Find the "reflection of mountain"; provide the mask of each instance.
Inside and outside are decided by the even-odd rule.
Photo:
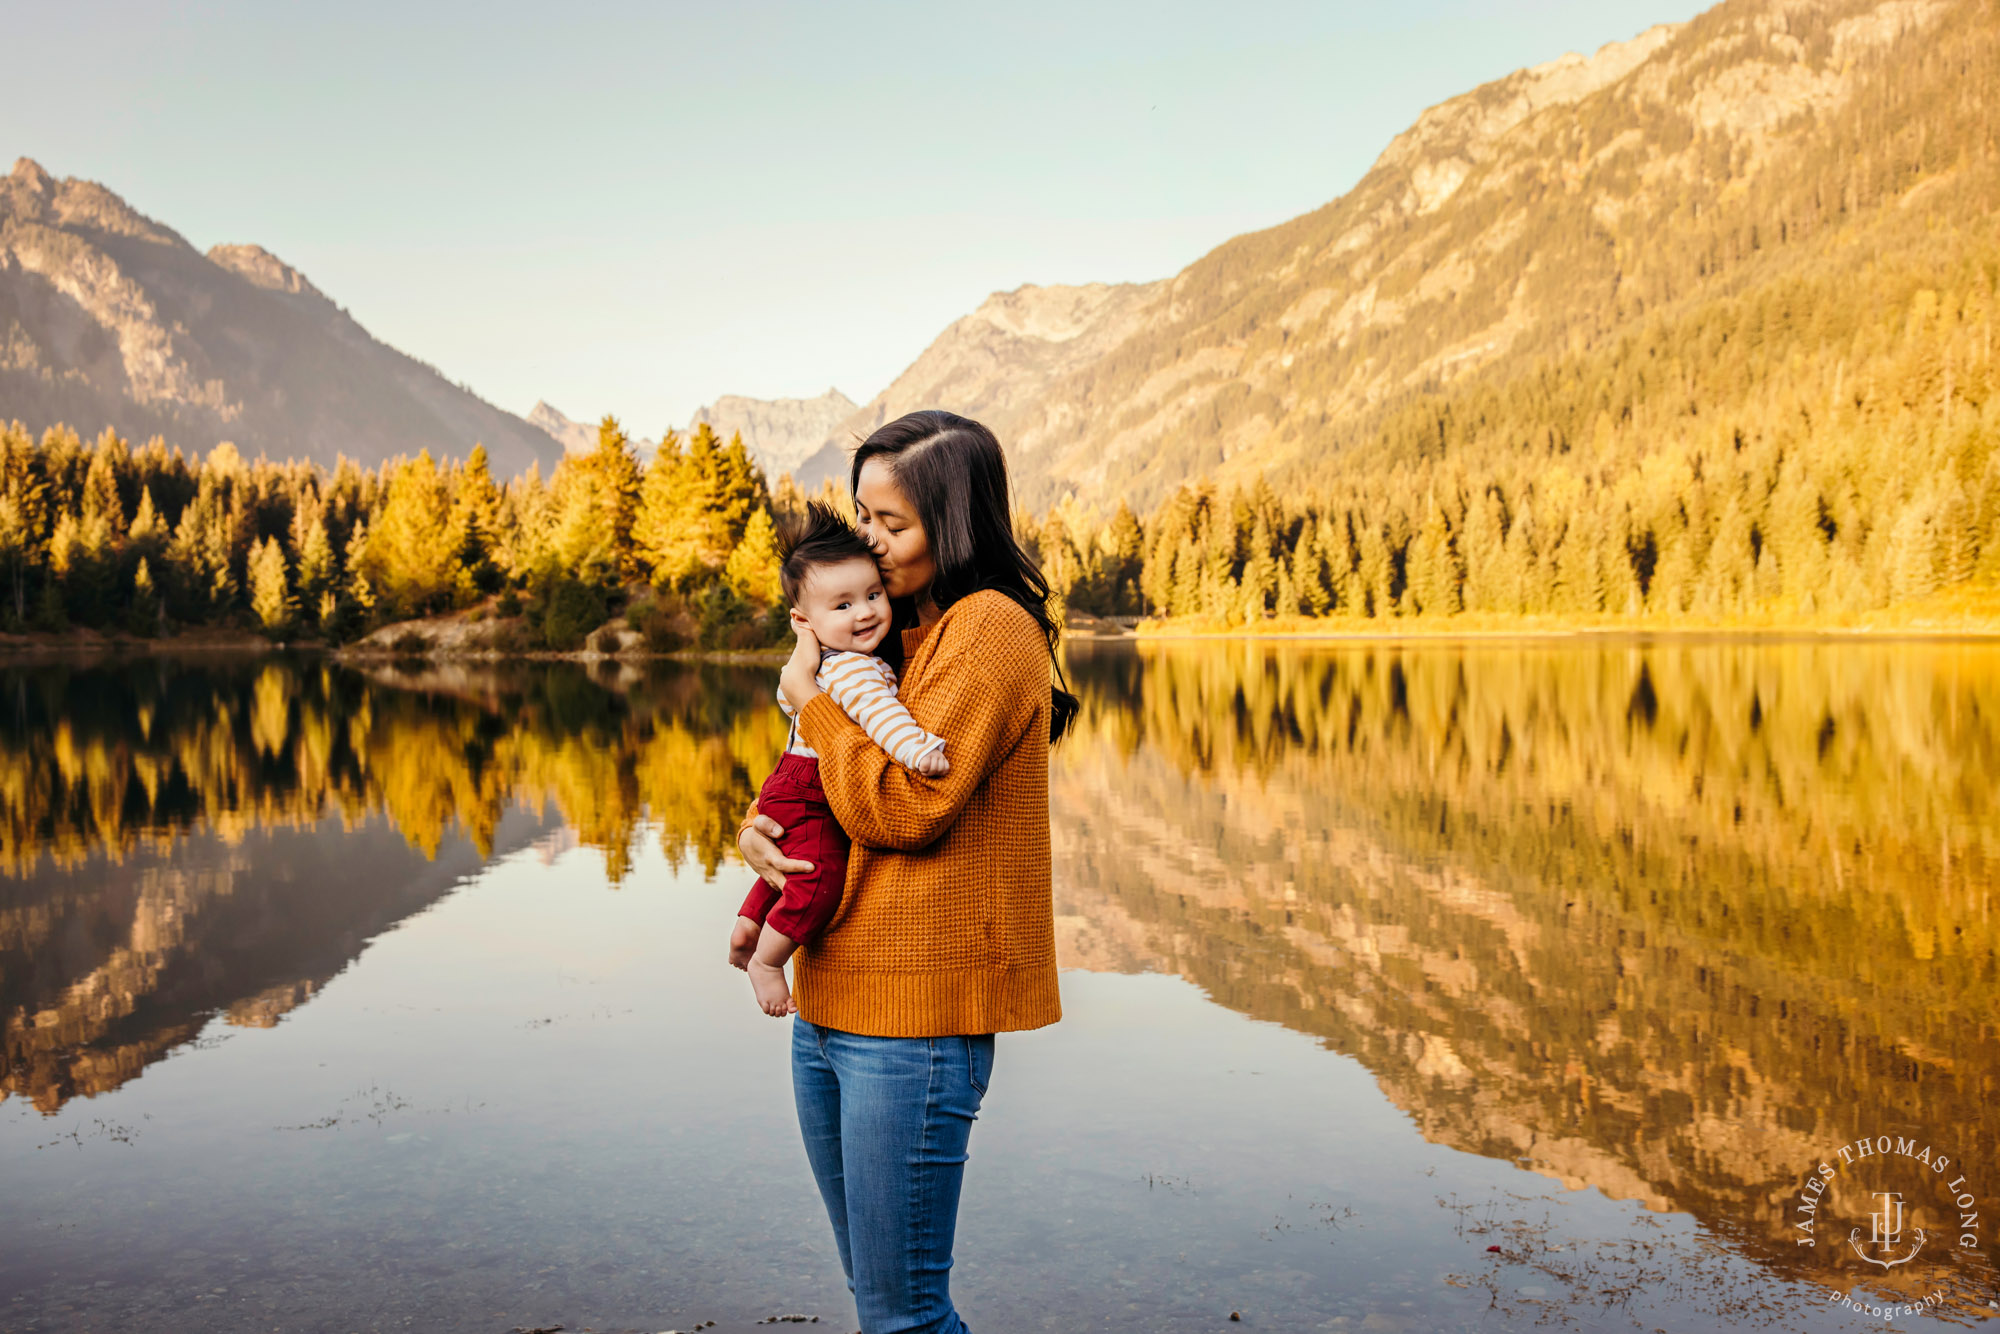
[[[1280,652],[1226,645],[1071,658],[1090,719],[1054,775],[1058,907],[1072,964],[1179,972],[1232,1008],[1315,1035],[1366,1064],[1430,1138],[1663,1209],[1683,1210],[1797,1267],[1784,1202],[1814,1161],[1870,1126],[1937,1137],[1967,1163],[2000,1164],[2000,986],[1991,898],[2000,864],[2000,805],[1986,777],[2000,769],[2000,649],[1735,646],[1661,648]]]
[[[432,902],[494,851],[519,845],[560,816],[577,840],[602,849],[615,880],[640,829],[655,829],[674,861],[691,856],[713,872],[762,771],[783,746],[782,716],[767,703],[768,672],[675,668],[594,680],[572,666],[509,672],[364,675],[322,664],[250,659],[189,666],[168,660],[85,668],[52,664],[0,677],[0,956],[0,1095],[27,1096],[50,1112],[71,1096],[114,1089],[196,1033],[219,1010],[240,1026],[268,1026],[340,971],[372,935]]]
[[[1924,1135],[2000,1175],[2000,793],[2000,646],[1682,643],[1554,647],[1275,649],[1234,643],[1070,651],[1069,669],[1087,712],[1051,774],[1059,924],[1069,964],[1181,973],[1229,1008],[1312,1034],[1363,1062],[1431,1139],[1695,1217],[1804,1274],[1783,1233],[1785,1197],[1820,1156],[1866,1130]],[[723,862],[737,816],[783,743],[768,669],[386,666],[376,672],[270,659],[15,669],[0,675],[0,922],[0,1008],[6,1091],[48,1106],[128,1080],[222,1011],[238,1024],[270,1023],[339,971],[369,936],[431,901],[492,848],[525,836],[529,808],[603,851],[614,879],[642,828],[713,872]]]
[[[73,1096],[91,1096],[120,1086],[197,1033],[218,1010],[236,1027],[268,1027],[310,997],[360,953],[369,938],[438,899],[483,860],[467,839],[449,838],[430,859],[377,817],[349,826],[345,817],[331,816],[316,828],[273,828],[244,837],[202,832],[170,849],[147,848],[117,863],[94,855],[72,871],[43,867],[24,880],[0,882],[0,1016],[4,1016],[5,1067],[0,1092],[30,1098],[46,1113]],[[547,822],[519,812],[504,819],[495,835],[496,853],[526,844]]]

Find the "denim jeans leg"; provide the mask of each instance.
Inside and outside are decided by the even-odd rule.
[[[838,1077],[822,1046],[830,1031],[795,1018],[792,1048],[793,1085],[798,1118],[808,1159],[834,1232],[839,1257],[851,1292],[855,1284],[850,1250],[841,1141],[841,1091]]]
[[[821,1029],[813,1049],[831,1065],[838,1088],[840,1197],[844,1202],[850,1280],[864,1334],[966,1334],[948,1294],[957,1209],[970,1132],[992,1064],[992,1036],[927,1039],[872,1038]],[[809,1150],[825,1197],[836,1198],[820,1168],[833,1154]],[[826,1099],[799,1093],[803,1126],[809,1100],[818,1114]]]

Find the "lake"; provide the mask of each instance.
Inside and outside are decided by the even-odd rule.
[[[1065,1020],[1003,1039],[969,1164],[953,1290],[974,1330],[1884,1329],[1979,1321],[2000,1311],[1991,1254],[2000,1190],[2000,645],[1589,639],[1464,645],[1076,644],[1066,662],[1085,715],[1051,762],[1055,889]],[[765,1018],[722,953],[747,877],[732,851],[734,823],[784,743],[771,666],[341,664],[313,658],[203,656],[0,667],[0,1331],[53,1330],[737,1330],[793,1313],[848,1331],[855,1318],[792,1118],[785,1022]]]

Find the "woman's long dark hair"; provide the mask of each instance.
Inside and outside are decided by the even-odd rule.
[[[980,423],[938,409],[910,413],[877,429],[860,445],[851,462],[851,486],[857,493],[863,465],[880,457],[916,511],[915,517],[925,532],[936,571],[929,592],[940,612],[973,592],[990,589],[1003,593],[1034,617],[1045,638],[1061,685],[1052,686],[1051,743],[1061,740],[1079,710],[1079,701],[1068,691],[1055,655],[1060,630],[1049,610],[1049,585],[1037,564],[1015,537],[1011,516],[1007,472],[1002,449],[992,432]],[[914,617],[913,607],[898,616],[899,623]]]

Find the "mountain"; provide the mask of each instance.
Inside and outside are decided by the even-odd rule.
[[[304,458],[330,466],[342,454],[368,465],[428,448],[434,456],[461,456],[482,442],[497,475],[508,476],[536,463],[551,467],[561,452],[546,434],[446,380],[439,370],[381,343],[295,269],[257,245],[217,245],[204,256],[174,231],[140,214],[102,185],[72,178],[59,181],[24,157],[0,183],[0,415],[40,428],[61,420],[87,434],[107,425],[136,440],[159,434],[198,453],[227,438],[247,457]]]
[[[1891,243],[1869,229],[1906,220],[1922,243],[1926,215],[1952,236],[1979,235],[1991,178],[1992,10],[1974,0],[1730,0],[1688,22],[1518,72],[1424,111],[1348,193],[1302,218],[1230,240],[1165,282],[1129,289],[1043,289],[1125,293],[1125,303],[1099,336],[1062,343],[1059,364],[1020,366],[1021,343],[987,320],[999,297],[948,330],[885,395],[873,417],[938,405],[985,418],[1007,444],[1023,500],[1038,509],[1071,493],[1088,502],[1123,496],[1149,509],[1183,481],[1204,474],[1228,482],[1318,474],[1414,398],[1519,381],[1542,365],[1616,347],[1645,326],[1711,301],[1778,289],[1805,265],[1865,265]],[[1909,186],[1931,177],[1921,204],[1869,187],[1892,176]]]
[[[595,450],[598,442],[598,426],[594,423],[584,423],[573,420],[545,401],[538,401],[525,418],[528,423],[547,434],[560,444],[566,454],[584,454]],[[657,448],[657,441],[634,438],[632,444],[634,451],[642,456],[648,455]]]
[[[797,469],[797,481],[809,490],[827,477],[844,477],[848,453],[858,441],[886,422],[915,409],[942,407],[983,421],[1010,443],[1020,415],[1062,377],[1095,362],[1138,330],[1154,308],[1165,284],[1142,284],[1024,287],[991,295],[977,310],[953,323],[889,387],[843,421]]]
[[[784,474],[796,472],[800,464],[821,447],[839,425],[857,411],[855,403],[832,387],[817,398],[762,400],[730,395],[697,410],[688,424],[689,433],[705,421],[724,441],[739,433],[744,444],[765,475],[773,480]]]

